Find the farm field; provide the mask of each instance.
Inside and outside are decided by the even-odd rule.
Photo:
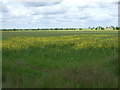
[[[86,31],[82,30],[84,31],[3,31],[2,34],[2,65],[3,73],[3,88],[57,88],[117,88],[118,86],[118,31],[106,30],[108,31]]]

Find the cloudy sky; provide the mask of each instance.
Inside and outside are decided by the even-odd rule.
[[[118,6],[117,4],[118,0],[37,0],[36,2],[24,1],[26,0],[20,2],[16,1],[18,2],[12,0],[12,2],[9,0],[3,0],[5,1],[0,1],[0,4],[2,4],[2,9],[0,13],[0,19],[2,23],[1,25],[0,23],[0,28],[53,28],[58,27],[69,28],[67,27],[83,28],[99,26],[112,26],[110,25],[117,26],[118,24]]]

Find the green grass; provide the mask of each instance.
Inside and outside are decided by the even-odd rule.
[[[2,44],[3,52],[3,88],[58,88],[117,88],[118,86],[118,67],[117,63],[118,57],[118,32],[116,31],[34,31],[18,32],[14,31],[16,32],[3,32],[3,40]]]
[[[3,36],[2,34],[3,37],[2,38],[3,40],[6,39],[13,37],[19,36],[24,37],[24,36],[27,37],[32,37],[30,36],[35,37],[44,37],[59,36],[74,35],[89,34],[107,34],[118,33],[118,32],[116,29],[115,31],[111,30],[107,30],[103,31],[99,30],[98,31],[94,30],[88,31],[90,30],[85,30],[79,31],[81,30],[76,31],[70,30],[72,31],[68,30],[54,31],[56,30],[52,31],[47,30],[45,31],[4,31],[2,32]]]

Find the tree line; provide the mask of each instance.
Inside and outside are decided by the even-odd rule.
[[[109,27],[105,27],[100,26],[96,27],[89,27],[89,29],[94,30],[102,30],[109,29],[116,30],[120,30],[120,27],[111,26]]]
[[[11,29],[2,29],[2,31],[25,31],[38,30],[102,30],[109,29],[116,30],[120,30],[120,27],[110,26],[111,27],[107,27],[97,26],[99,27],[95,27],[81,28],[45,28],[31,29],[15,29],[17,28]]]

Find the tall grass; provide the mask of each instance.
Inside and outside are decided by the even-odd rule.
[[[32,88],[117,88],[118,86],[118,73],[117,71],[118,67],[117,63],[118,55],[118,40],[116,32],[111,34],[86,34],[65,36],[39,37],[27,37],[23,36],[13,37],[3,40],[2,44],[3,54],[3,87],[8,88],[12,87],[15,88],[27,88],[25,87]]]

